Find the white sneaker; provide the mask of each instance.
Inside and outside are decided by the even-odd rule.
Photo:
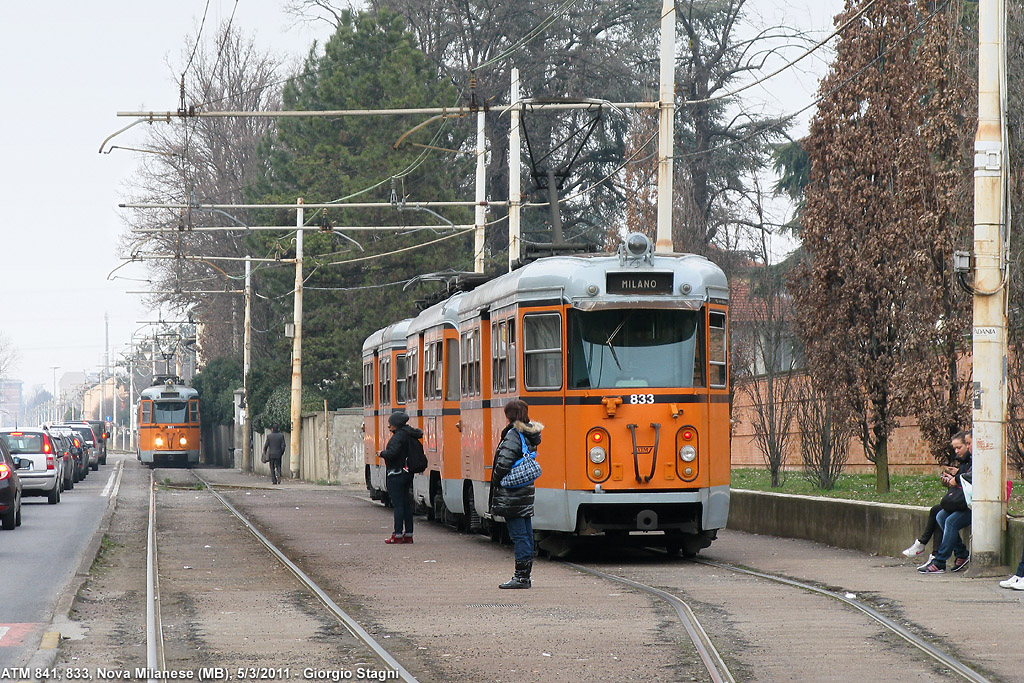
[[[1018,577],[1017,581],[1010,588],[1017,590],[1024,591],[1024,577]]]
[[[1022,577],[1014,575],[1005,580],[999,582],[999,585],[1004,588],[1013,588],[1022,581]]]
[[[915,539],[914,543],[908,548],[901,552],[905,557],[912,558],[921,556],[924,552],[926,548],[926,545]]]

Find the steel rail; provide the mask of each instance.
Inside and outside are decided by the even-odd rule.
[[[155,534],[156,514],[156,497],[154,473],[150,471],[150,492],[147,543],[146,620],[147,668],[150,673],[164,670],[164,647],[160,614],[160,605],[159,582],[157,566],[157,547]],[[158,680],[151,676],[148,680],[153,681]]]
[[[189,471],[233,514],[242,522],[245,526],[305,587],[309,589],[334,616],[346,627],[353,636],[373,650],[377,657],[389,667],[398,673],[400,679],[409,683],[417,683],[417,679],[407,670],[364,629],[338,605],[307,575],[267,538],[241,513],[194,470]]]
[[[989,679],[983,676],[950,655],[916,635],[908,629],[869,606],[845,595],[795,580],[747,569],[724,563],[701,559],[693,559],[694,562],[760,578],[809,591],[837,600],[862,612],[880,624],[892,631],[936,661],[966,679],[978,683],[988,683]]]
[[[723,659],[691,609],[684,601],[668,592],[612,574],[607,573],[572,563],[563,561],[562,563],[579,571],[626,585],[636,589],[650,593],[668,602],[675,610],[686,630],[700,658],[714,683],[736,683]]]

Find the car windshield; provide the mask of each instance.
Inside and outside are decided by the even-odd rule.
[[[155,401],[153,421],[157,423],[186,423],[186,411],[187,403],[183,401]]]
[[[570,311],[569,340],[570,386],[574,388],[649,387],[698,387],[704,385],[700,317],[699,312],[676,310],[613,309],[586,312],[575,310]]]
[[[0,433],[0,436],[7,444],[11,454],[28,453],[41,453],[43,450],[43,435],[36,433],[9,432],[11,433]]]
[[[88,445],[93,445],[93,435],[91,429],[84,427],[72,427],[80,436],[84,442]]]

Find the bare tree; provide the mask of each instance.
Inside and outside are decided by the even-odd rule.
[[[9,338],[0,331],[0,379],[7,377],[7,373],[11,370],[19,358],[18,352]]]
[[[272,119],[245,117],[224,118],[188,118],[169,126],[158,125],[151,128],[147,146],[152,153],[143,155],[130,187],[132,201],[159,203],[244,203],[246,186],[263,172],[256,148],[274,125]],[[257,48],[253,39],[230,27],[222,27],[210,45],[200,45],[184,78],[184,103],[206,110],[266,110],[279,108],[281,60]],[[149,262],[155,289],[171,293],[154,295],[152,303],[166,305],[181,313],[191,311],[197,322],[205,322],[200,345],[214,354],[241,352],[243,297],[236,295],[192,294],[188,291],[241,290],[244,271],[241,263],[179,259]],[[253,220],[249,211],[188,211],[142,211],[127,218],[129,228],[178,228],[173,234],[125,235],[121,246],[130,253],[149,252],[186,256],[245,256],[248,250],[244,232],[197,232],[190,229],[199,226],[235,226],[242,228]],[[191,36],[184,41],[190,52],[196,40]]]
[[[807,382],[801,385],[796,418],[801,434],[800,448],[804,475],[808,480],[823,489],[829,490],[833,488],[847,462],[851,434],[850,423],[842,417],[845,413],[837,401],[835,393],[817,388],[809,377]]]
[[[769,233],[757,180],[752,179],[752,186],[757,190],[750,223],[758,226],[752,240],[759,247],[752,264],[740,270],[733,279],[733,366],[738,377],[737,390],[746,392],[752,403],[754,437],[771,477],[771,486],[782,486],[795,414],[795,383],[794,372],[798,367],[800,355],[788,316],[792,301],[786,291],[783,266],[770,264]]]

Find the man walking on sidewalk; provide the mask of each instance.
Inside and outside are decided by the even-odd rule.
[[[283,434],[281,434],[278,427],[274,426],[271,433],[266,438],[263,449],[263,454],[267,457],[271,472],[272,484],[277,485],[282,477],[282,460],[285,449],[285,439]]]

